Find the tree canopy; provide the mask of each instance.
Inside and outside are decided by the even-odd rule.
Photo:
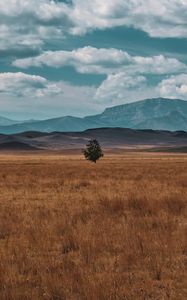
[[[86,144],[86,148],[83,152],[86,159],[92,162],[96,163],[98,159],[99,159],[104,156],[100,145],[98,141],[95,139],[92,140],[91,139],[87,145]]]

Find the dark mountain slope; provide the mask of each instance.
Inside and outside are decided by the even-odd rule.
[[[10,142],[0,143],[0,151],[26,151],[30,150],[31,151],[36,150],[40,150],[36,147],[34,147],[28,144],[21,142],[15,141]]]

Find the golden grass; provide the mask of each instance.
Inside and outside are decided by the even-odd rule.
[[[78,156],[38,155],[0,155],[0,300],[37,300],[41,299],[52,300],[109,300],[170,299],[174,300],[187,299],[187,155],[168,155],[142,154],[114,156],[110,155],[95,165],[85,161]]]

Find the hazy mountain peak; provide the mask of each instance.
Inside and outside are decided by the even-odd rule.
[[[138,107],[144,105],[157,105],[162,104],[173,105],[179,104],[181,103],[186,104],[187,101],[178,99],[171,99],[159,97],[157,98],[151,98],[140,100],[133,102],[131,102],[119,105],[110,107],[105,109],[105,111],[109,111],[113,109],[115,110],[120,109],[126,107]]]
[[[0,126],[7,126],[19,123],[19,121],[12,120],[8,118],[1,116],[0,117]]]
[[[6,126],[0,126],[0,133],[14,133],[26,131],[38,131],[47,132],[58,131],[62,132],[75,131],[82,131],[93,128],[114,127],[141,129],[152,129],[156,130],[159,129],[175,131],[178,130],[182,130],[187,131],[187,101],[176,99],[154,98],[152,99],[148,99],[116,106],[105,109],[103,113],[96,115],[82,118],[67,116],[41,121],[28,122]]]

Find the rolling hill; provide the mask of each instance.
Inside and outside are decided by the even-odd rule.
[[[174,150],[182,152],[187,150],[187,133],[182,131],[173,132],[167,131],[141,130],[118,128],[102,128],[98,129],[91,129],[81,132],[54,132],[50,133],[34,132],[27,132],[10,135],[0,134],[0,150],[7,150],[11,151],[20,150],[54,150],[77,149],[83,149],[90,139],[97,139],[101,144],[104,149],[146,149],[169,150]]]

